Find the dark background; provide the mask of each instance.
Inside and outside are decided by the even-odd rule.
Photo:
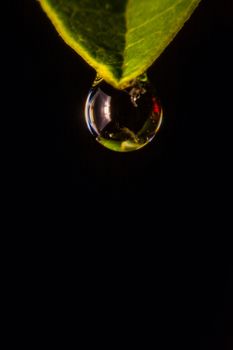
[[[24,19],[23,48],[23,70],[24,88],[19,92],[24,102],[24,114],[29,120],[27,132],[30,140],[27,147],[27,169],[25,177],[29,187],[31,203],[37,203],[39,215],[41,209],[50,218],[55,211],[54,222],[59,223],[68,207],[69,219],[76,222],[79,231],[86,234],[81,225],[85,221],[87,230],[97,234],[98,230],[112,236],[115,229],[122,239],[116,238],[116,244],[126,245],[126,236],[144,247],[143,252],[152,258],[155,253],[158,263],[163,256],[163,271],[166,277],[159,276],[168,290],[172,287],[174,302],[167,300],[167,304],[173,311],[173,322],[177,323],[174,314],[184,317],[181,326],[186,330],[189,324],[199,342],[200,349],[232,349],[232,271],[230,246],[228,242],[231,230],[232,204],[232,131],[231,127],[232,111],[232,1],[203,0],[191,18],[169,46],[148,71],[149,77],[156,88],[164,109],[164,122],[155,140],[142,150],[126,154],[120,154],[107,150],[93,140],[84,123],[83,108],[86,96],[95,76],[94,70],[90,67],[62,41],[36,1],[23,1]],[[136,256],[144,254],[138,249],[133,251]],[[127,243],[129,253],[132,245]],[[181,293],[177,285],[185,292]]]

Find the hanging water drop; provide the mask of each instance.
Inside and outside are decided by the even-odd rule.
[[[148,81],[146,75],[137,79],[131,87],[123,90],[119,90],[115,89],[109,85],[103,80],[97,77],[88,95],[85,108],[85,117],[88,128],[98,142],[109,149],[120,152],[127,152],[136,150],[142,148],[152,140],[159,129],[162,121],[162,109],[160,104],[155,95],[153,87]]]

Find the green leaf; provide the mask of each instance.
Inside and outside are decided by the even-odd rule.
[[[109,83],[115,87],[121,89],[130,86],[133,80],[148,69],[153,62],[155,61],[181,28],[185,22],[190,16],[200,1],[201,0],[39,0],[43,8],[61,36],[65,41],[69,45],[81,56]]]

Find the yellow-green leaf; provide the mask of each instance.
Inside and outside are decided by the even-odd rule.
[[[65,42],[69,45],[81,56],[109,83],[115,87],[121,89],[130,85],[132,80],[147,70],[150,66],[159,56],[190,16],[200,1],[201,0],[39,0],[43,8]]]

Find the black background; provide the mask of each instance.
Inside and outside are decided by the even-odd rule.
[[[232,176],[232,131],[231,127],[232,109],[232,16],[233,10],[232,1],[203,0],[185,26],[148,71],[149,77],[156,88],[164,109],[164,123],[155,140],[142,150],[126,154],[119,154],[105,149],[93,140],[84,123],[83,108],[86,96],[95,76],[94,70],[89,66],[61,40],[37,2],[28,0],[23,2],[24,12],[23,56],[24,62],[23,71],[24,87],[21,92],[24,103],[24,115],[29,118],[27,130],[30,140],[27,147],[27,170],[25,176],[30,188],[30,199],[50,217],[54,211],[56,224],[69,207],[69,218],[76,222],[78,231],[85,235],[88,230],[97,234],[98,230],[112,236],[115,229],[120,236],[131,236],[131,244],[127,243],[129,253],[135,240],[152,259],[156,254],[154,265],[163,256],[163,271],[168,277],[159,277],[169,289],[167,280],[171,281],[176,307],[168,298],[167,305],[185,318],[182,327],[196,323],[196,338],[200,339],[200,349],[231,349],[232,323],[232,273],[227,235],[231,232],[230,227],[232,192],[231,180]],[[123,245],[127,238],[116,239],[116,244]],[[136,256],[144,254],[138,247],[133,251]],[[181,297],[177,285],[187,290]],[[81,228],[84,221],[86,229]],[[176,323],[174,315],[172,320]]]

